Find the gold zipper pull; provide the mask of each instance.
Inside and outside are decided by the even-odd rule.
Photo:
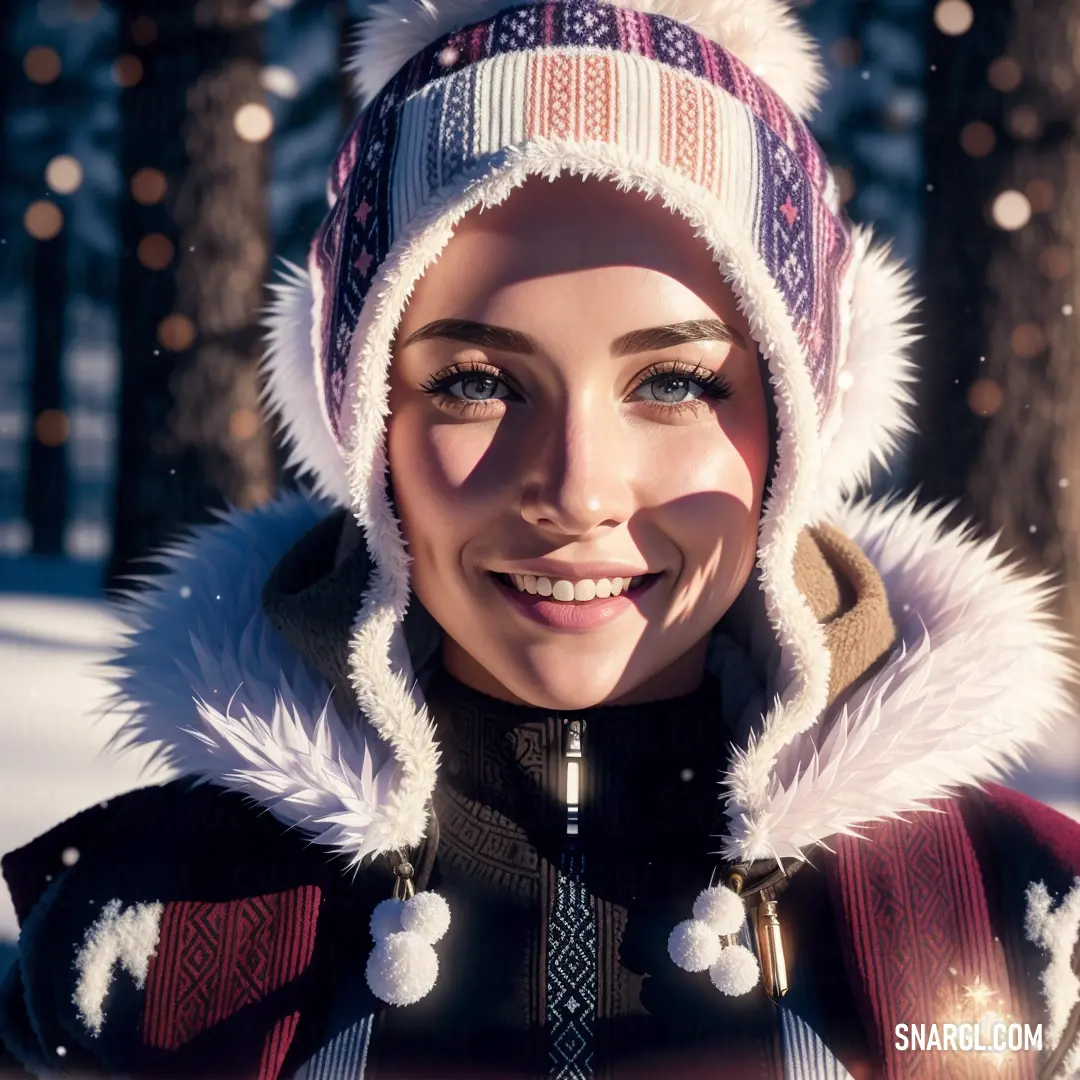
[[[760,903],[757,912],[757,941],[764,988],[771,998],[778,999],[788,992],[787,970],[783,947],[777,902],[772,888],[762,890]]]
[[[567,827],[566,831],[568,836],[577,836],[579,832],[580,794],[580,770],[583,756],[582,747],[582,738],[585,724],[579,720],[570,720],[568,724],[565,747],[566,763],[566,776],[565,797],[567,809]]]

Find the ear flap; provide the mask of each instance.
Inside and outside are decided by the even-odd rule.
[[[315,493],[340,505],[348,505],[348,487],[345,461],[332,435],[320,405],[317,363],[312,344],[314,297],[308,272],[287,261],[278,279],[270,285],[272,300],[264,315],[268,343],[262,367],[266,380],[262,404],[282,419],[289,465],[313,477]]]
[[[825,431],[833,430],[823,455],[819,495],[829,507],[854,492],[861,483],[869,483],[873,460],[886,467],[901,435],[915,430],[907,411],[915,403],[909,388],[917,379],[917,368],[908,355],[912,344],[918,339],[911,316],[918,303],[911,287],[911,273],[891,258],[888,246],[874,245],[870,229],[859,228],[854,231],[849,333],[845,352],[837,378],[837,400],[831,416],[825,419]]]

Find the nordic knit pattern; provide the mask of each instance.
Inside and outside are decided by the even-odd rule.
[[[337,157],[331,182],[332,209],[312,242],[310,265],[318,307],[315,324],[324,406],[336,439],[344,447],[346,393],[354,333],[377,270],[404,229],[474,177],[497,171],[517,148],[539,141],[610,147],[620,159],[662,170],[697,187],[740,235],[750,236],[757,255],[779,290],[806,357],[819,416],[830,414],[843,341],[838,294],[851,254],[851,238],[840,212],[831,172],[805,126],[760,79],[722,47],[676,21],[584,0],[562,1],[510,9],[437,40],[408,63],[359,117]]]

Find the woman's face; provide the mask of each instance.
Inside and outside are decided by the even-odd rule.
[[[564,176],[553,182],[533,178],[499,207],[467,215],[440,258],[419,281],[398,331],[391,377],[389,457],[396,504],[410,553],[414,593],[445,631],[443,664],[461,682],[494,696],[562,710],[663,698],[694,690],[702,678],[708,634],[743,587],[752,568],[769,447],[765,394],[749,329],[702,240],[660,203],[606,182]]]

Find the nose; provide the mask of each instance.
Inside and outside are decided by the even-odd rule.
[[[543,429],[538,440],[538,451],[523,490],[521,511],[524,519],[540,529],[568,536],[582,536],[599,527],[617,525],[627,521],[633,510],[632,469],[631,456],[622,445],[619,419],[598,415],[595,409],[567,409],[560,422],[542,421]]]

